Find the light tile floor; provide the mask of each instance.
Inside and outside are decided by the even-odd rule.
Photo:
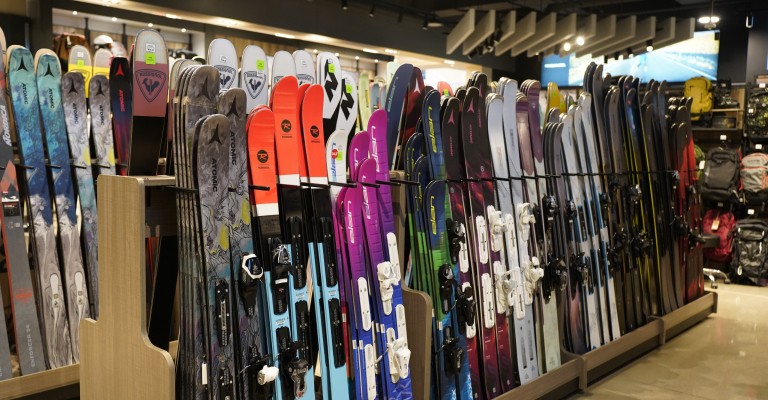
[[[718,312],[670,341],[664,346],[659,348],[592,385],[584,392],[570,397],[570,399],[603,399],[628,400],[632,399],[687,400],[704,399],[719,400],[768,399],[768,287],[762,288],[731,284],[727,285],[719,282],[718,290]]]

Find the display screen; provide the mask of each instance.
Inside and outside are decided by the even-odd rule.
[[[643,54],[628,58],[617,60],[610,58],[606,64],[603,58],[592,58],[591,55],[576,57],[573,53],[565,57],[554,55],[543,58],[541,79],[542,83],[554,82],[559,86],[582,86],[583,79],[586,68],[590,62],[604,64],[604,71],[614,76],[627,75],[639,77],[641,82],[646,82],[650,79],[672,82],[683,82],[693,77],[703,76],[711,80],[717,80],[719,42],[716,38],[716,31],[695,32],[693,38]]]

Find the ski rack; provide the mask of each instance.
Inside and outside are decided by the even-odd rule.
[[[174,187],[176,182],[173,176],[111,176],[101,175],[98,179],[98,223],[100,272],[99,285],[102,289],[99,320],[86,319],[81,322],[81,374],[80,393],[83,400],[101,399],[107,392],[113,400],[140,398],[163,400],[175,400],[175,363],[170,353],[153,345],[148,338],[148,328],[145,253],[145,238],[151,233],[172,234],[176,230],[174,190],[159,190]],[[170,347],[174,350],[176,343],[172,342]]]
[[[100,399],[107,392],[113,400],[148,398],[162,400],[175,400],[175,366],[173,357],[178,342],[171,342],[169,352],[151,345],[147,335],[145,247],[144,242],[149,232],[166,235],[175,231],[174,191],[175,179],[170,176],[145,177],[101,176],[98,181],[100,254],[102,268],[99,278],[102,289],[100,319],[96,321],[89,319],[81,321],[81,336],[80,395],[85,400]],[[583,355],[561,352],[563,362],[561,366],[497,398],[501,400],[538,399],[559,399],[584,389],[601,378],[652,350],[704,319],[717,310],[717,293],[707,291],[704,296],[662,317],[654,317],[646,324],[614,341]],[[403,287],[410,347],[412,352],[410,370],[414,399],[429,399],[431,364],[431,298],[425,293]],[[10,393],[10,399],[77,383],[79,366],[75,365],[0,382],[0,393]],[[402,171],[391,171],[395,235],[405,237],[405,185],[409,184]],[[406,267],[405,255],[402,248],[399,255],[401,268]]]

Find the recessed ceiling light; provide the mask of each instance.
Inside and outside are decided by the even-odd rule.
[[[115,21],[116,23],[117,19],[116,17],[112,17],[111,19],[114,23]]]
[[[275,33],[275,36],[288,39],[295,39],[295,36],[293,35],[282,33]]]
[[[718,23],[720,20],[720,18],[716,16],[712,16],[710,19],[711,23]]]
[[[78,15],[78,12],[76,11],[72,11],[73,16],[74,15]]]
[[[359,56],[355,56],[355,60],[359,60],[361,58]]]
[[[374,59],[374,63],[378,63],[380,61],[378,59]]]
[[[392,49],[385,49],[385,53],[392,54],[397,54],[397,51]]]
[[[336,57],[339,57],[339,53],[337,51],[335,54]]]
[[[583,36],[578,36],[575,41],[578,46],[583,46],[585,42],[585,40]]]
[[[443,26],[443,23],[439,21],[435,20],[430,20],[427,25],[430,28],[439,28]]]
[[[182,28],[181,31],[183,33],[184,33],[188,30],[186,28]]]
[[[444,63],[450,65],[455,65],[455,61],[451,60],[444,60]]]
[[[313,53],[317,54],[319,52],[317,51],[319,50],[315,49],[314,48]]]
[[[179,19],[179,16],[175,14],[169,14],[171,13],[167,14],[166,13],[166,18],[173,19]]]
[[[379,53],[379,51],[374,49],[364,48],[361,50],[368,53],[372,53],[375,54]]]
[[[569,42],[565,42],[563,45],[563,50],[567,52],[571,50],[571,44]]]
[[[711,19],[709,16],[703,16],[698,19],[698,22],[704,24],[710,23]]]

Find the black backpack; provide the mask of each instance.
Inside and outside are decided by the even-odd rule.
[[[733,246],[731,266],[731,273],[735,281],[740,282],[750,282],[754,284],[761,284],[760,280],[768,278],[768,274],[766,270],[766,262],[768,258],[768,222],[757,219],[745,219],[737,222],[734,231]]]
[[[708,200],[719,202],[725,202],[738,199],[738,194],[740,167],[740,159],[739,155],[736,151],[724,148],[714,148],[708,151],[704,168],[700,183],[700,189],[702,197]]]

